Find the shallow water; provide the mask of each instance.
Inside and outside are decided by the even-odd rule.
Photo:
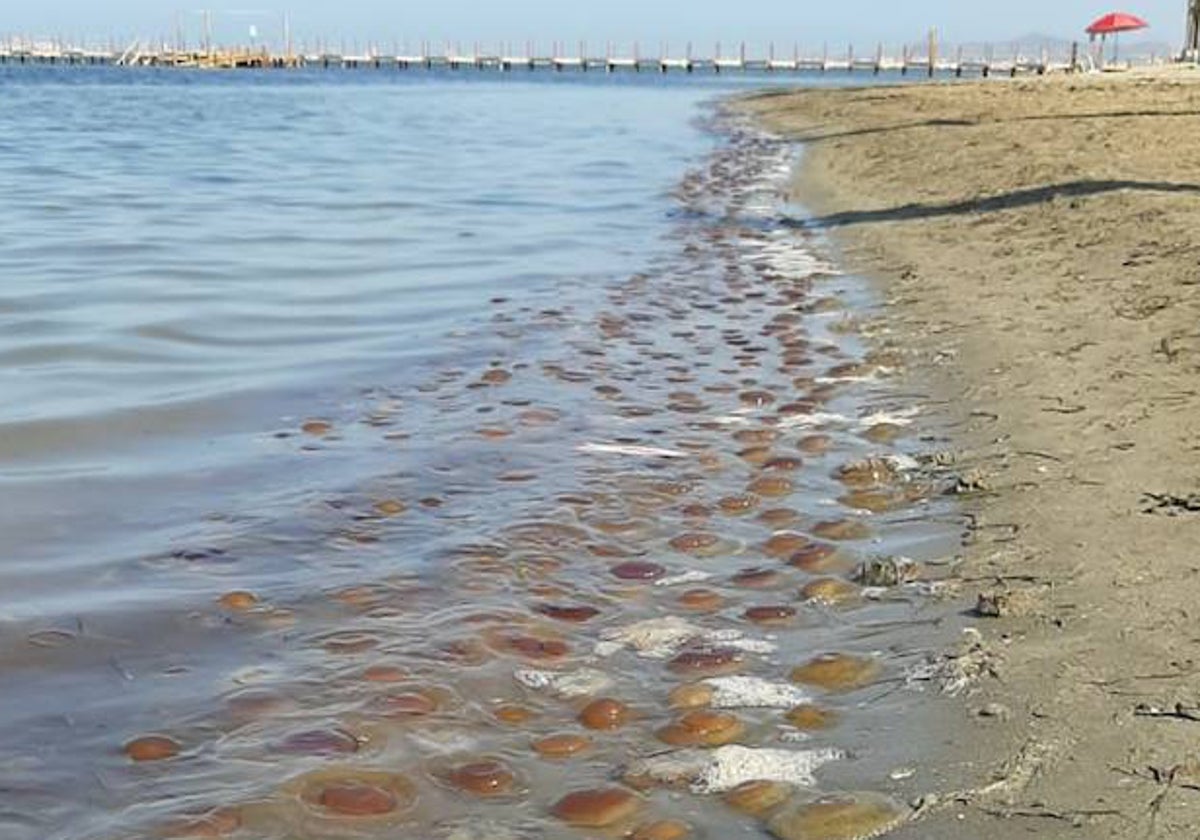
[[[0,829],[6,838],[152,837],[217,807],[219,819],[186,830],[238,837],[447,836],[482,819],[488,836],[573,836],[549,812],[566,790],[607,784],[632,759],[666,748],[653,734],[673,720],[666,695],[714,665],[778,682],[813,655],[834,650],[879,657],[884,675],[861,691],[815,698],[845,721],[800,743],[776,710],[740,710],[746,745],[842,750],[838,784],[878,787],[889,764],[903,760],[920,727],[895,722],[914,705],[894,684],[940,610],[909,586],[831,606],[805,602],[798,589],[818,578],[848,579],[856,562],[877,553],[939,558],[954,537],[953,519],[917,478],[884,482],[896,510],[875,517],[857,509],[834,471],[865,456],[917,452],[920,403],[893,390],[884,357],[865,358],[855,315],[874,306],[868,285],[831,267],[820,234],[793,225],[779,197],[795,150],[727,125],[716,131],[701,104],[723,89],[679,82],[465,81],[432,77],[216,76],[70,71],[0,74],[0,275],[0,495],[0,790]],[[605,674],[604,694],[629,704],[632,719],[565,764],[537,759],[530,742],[546,734],[583,731],[575,717],[584,703],[518,684],[515,670]],[[756,825],[715,799],[650,791],[639,818],[680,818],[716,837]],[[667,616],[688,621],[693,637],[660,659],[595,646],[633,622]],[[394,797],[384,816],[334,816],[319,795],[336,778],[369,782]],[[449,782],[455,767],[485,758],[505,763],[512,788],[481,800]],[[825,569],[796,567],[768,540],[782,531],[838,551]],[[131,762],[122,747],[145,734],[169,735],[181,752],[165,761]],[[325,777],[328,767],[402,775]]]

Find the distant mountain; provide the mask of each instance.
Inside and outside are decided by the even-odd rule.
[[[1013,39],[955,44],[946,43],[942,45],[943,51],[957,51],[960,47],[964,55],[981,57],[989,54],[998,59],[1017,55],[1027,58],[1038,58],[1044,52],[1052,59],[1062,60],[1070,55],[1073,44],[1077,43],[1082,53],[1089,49],[1089,36],[1083,32],[1076,38],[1040,33],[1029,33]],[[1121,59],[1135,62],[1174,56],[1179,50],[1178,46],[1164,41],[1140,38],[1136,32],[1121,36],[1119,43],[1119,52]],[[1105,52],[1111,56],[1112,42],[1109,38]],[[918,48],[923,49],[925,44],[920,44]]]

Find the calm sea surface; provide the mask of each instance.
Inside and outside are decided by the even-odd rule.
[[[553,295],[556,285],[597,286],[637,268],[662,238],[670,188],[713,142],[692,124],[711,89],[677,85],[504,84],[415,76],[313,74],[298,81],[110,72],[9,72],[0,77],[0,276],[0,453],[6,502],[0,514],[0,614],[18,617],[129,607],[129,600],[181,596],[106,575],[125,561],[184,537],[213,506],[243,509],[307,480],[282,462],[296,457],[264,442],[261,434],[302,415],[332,411],[362,388],[419,381],[441,362],[481,361],[487,348],[453,341],[446,333],[488,316],[489,297]]]
[[[600,785],[632,756],[654,749],[672,685],[726,670],[786,679],[786,667],[831,648],[882,658],[885,645],[855,621],[905,621],[924,607],[908,596],[872,601],[859,616],[808,608],[796,588],[826,573],[846,581],[857,559],[878,551],[936,555],[947,533],[911,486],[840,504],[836,467],[872,455],[901,454],[915,400],[892,393],[855,337],[855,310],[872,306],[869,289],[824,265],[819,236],[785,224],[781,196],[793,149],[711,123],[713,99],[764,80],[347,73],[211,74],[0,68],[0,697],[0,836],[17,840],[199,836],[274,838],[574,836],[548,813],[565,789]],[[564,766],[535,758],[531,740],[578,727],[579,699],[514,681],[520,668],[607,676],[607,693],[631,703],[638,725],[594,737],[586,756]],[[692,628],[659,661],[628,651],[606,660],[592,647],[633,622],[670,616]],[[748,819],[704,798],[682,804],[651,792],[642,815],[739,830]],[[885,707],[824,747],[859,750],[887,719]],[[133,739],[168,737],[170,758],[138,762]],[[766,712],[748,714],[746,744],[777,741]],[[683,573],[705,592],[679,602],[680,588],[649,583]],[[720,647],[701,632],[743,633],[765,646]],[[904,751],[894,743],[867,765],[873,774]],[[342,808],[328,789],[372,789]],[[780,563],[809,546],[813,562]],[[786,552],[763,546],[781,532]]]

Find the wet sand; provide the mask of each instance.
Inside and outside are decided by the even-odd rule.
[[[1200,144],[1200,76],[1182,70],[1154,75],[1030,80],[768,95],[743,103],[772,130],[807,143],[807,160],[793,190],[835,234],[848,264],[878,276],[890,306],[868,331],[878,343],[905,351],[914,381],[937,383],[939,410],[955,428],[953,449],[945,453],[946,489],[957,491],[975,521],[958,572],[968,602],[981,597],[972,623],[982,632],[991,658],[963,704],[946,722],[948,759],[941,802],[896,837],[1193,837],[1200,820],[1200,774],[1196,746],[1200,672],[1194,617],[1200,581],[1200,393]]]

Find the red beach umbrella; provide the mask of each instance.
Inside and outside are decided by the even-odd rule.
[[[1103,65],[1103,43],[1110,34],[1114,37],[1113,61],[1117,60],[1117,42],[1119,33],[1143,29],[1148,27],[1148,23],[1141,18],[1131,14],[1122,12],[1113,12],[1099,18],[1087,27],[1086,31],[1093,40],[1099,35],[1101,39],[1100,61]]]
[[[1148,28],[1149,24],[1144,20],[1134,15],[1122,12],[1113,12],[1099,18],[1087,27],[1086,32],[1091,35],[1105,35]]]

